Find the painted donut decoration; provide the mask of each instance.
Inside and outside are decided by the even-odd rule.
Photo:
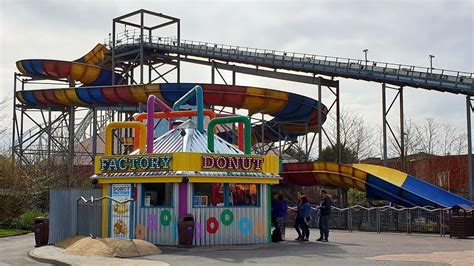
[[[223,211],[220,216],[221,223],[227,226],[232,224],[233,223],[234,217],[233,212],[228,209],[227,209]]]
[[[239,222],[239,229],[244,235],[248,235],[251,231],[253,227],[253,224],[251,220],[246,216],[245,216],[241,218]]]
[[[218,230],[219,228],[219,224],[218,220],[214,217],[210,217],[207,221],[207,232],[211,234],[215,234]]]
[[[163,226],[169,226],[171,223],[172,218],[171,213],[169,210],[165,210],[161,212],[160,217],[160,221]]]

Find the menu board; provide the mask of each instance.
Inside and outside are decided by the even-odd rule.
[[[130,222],[131,202],[121,203],[115,201],[111,201],[111,237],[114,238],[124,239],[128,239],[130,234]],[[120,201],[124,201],[128,200],[132,198],[132,188],[131,184],[112,184],[111,189],[111,197],[115,200]]]

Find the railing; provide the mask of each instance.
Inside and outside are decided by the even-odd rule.
[[[181,40],[171,37],[163,37],[144,35],[143,41],[146,45],[150,45],[162,48],[172,52],[198,54],[210,57],[244,60],[248,62],[252,62],[265,65],[278,65],[279,67],[302,68],[325,72],[331,75],[337,76],[356,77],[366,76],[370,81],[375,79],[397,81],[401,83],[408,82],[412,82],[414,86],[423,84],[426,86],[454,89],[460,89],[452,92],[458,92],[469,94],[474,94],[474,89],[473,85],[474,73],[458,71],[392,63],[321,55],[315,54],[307,54],[254,48],[195,41]],[[141,36],[138,31],[128,31],[116,35],[116,46],[131,45],[141,44]],[[110,48],[112,39],[108,38],[104,43]]]
[[[445,236],[449,233],[448,221],[449,213],[449,209],[440,208],[436,209],[425,207],[401,208],[397,208],[389,206],[368,208],[357,205],[352,207],[342,208],[332,207],[330,219],[330,225],[331,229],[347,230],[351,232],[355,230],[360,231],[368,231],[380,233],[385,232],[395,232],[411,234],[429,234]],[[311,217],[309,224],[311,228],[318,228],[318,217],[316,208],[312,208]],[[296,209],[291,207],[287,217],[287,226],[293,225],[296,212],[291,210]]]
[[[95,198],[91,197],[87,201],[84,197],[80,197],[77,201],[77,224],[76,235],[101,236],[102,216],[104,209],[112,214],[114,222],[121,221],[125,221],[125,226],[130,219],[128,211],[130,203],[132,199],[123,201],[119,201],[111,197],[106,196],[104,197]],[[111,228],[111,234],[116,234],[119,238],[124,237],[125,239],[128,232],[121,234],[113,231],[117,228]],[[107,203],[103,203],[105,199],[111,200]]]

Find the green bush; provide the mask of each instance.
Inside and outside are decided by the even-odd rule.
[[[33,230],[34,226],[35,219],[38,217],[47,217],[48,214],[40,211],[38,210],[29,210],[24,213],[18,217],[18,225],[19,229],[22,229]]]
[[[0,229],[10,229],[19,228],[19,224],[18,219],[14,218],[7,218],[9,219],[0,220]]]

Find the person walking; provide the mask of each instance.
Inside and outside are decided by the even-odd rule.
[[[321,200],[320,204],[318,208],[319,212],[319,222],[320,236],[316,241],[328,242],[329,232],[329,222],[331,211],[332,202],[329,196],[325,190],[321,190],[320,192]]]
[[[275,217],[275,229],[276,227],[278,234],[279,232],[279,238],[277,238],[277,242],[286,240],[285,239],[285,233],[286,219],[288,207],[287,202],[286,202],[281,194],[278,194],[274,207]]]
[[[300,226],[302,230],[302,236],[301,241],[309,241],[309,237],[310,233],[309,228],[310,215],[311,207],[309,201],[305,195],[304,194],[301,198],[301,207],[299,211],[299,215],[301,219],[300,222]]]
[[[300,241],[304,238],[303,237],[301,230],[300,231],[302,221],[302,217],[300,217],[300,210],[302,206],[302,200],[301,200],[304,195],[302,192],[297,192],[297,197],[298,201],[296,209],[296,213],[294,227],[298,235],[298,236],[295,240]]]

